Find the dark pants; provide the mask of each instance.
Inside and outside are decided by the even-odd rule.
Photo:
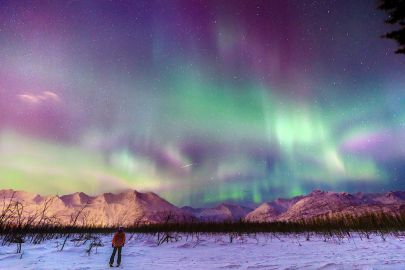
[[[118,253],[117,264],[120,265],[121,263],[121,253],[122,247],[114,247],[112,254],[110,258],[110,264],[113,264],[114,262],[115,255],[118,249]]]

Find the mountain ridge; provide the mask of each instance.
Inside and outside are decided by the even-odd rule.
[[[210,208],[195,208],[188,206],[180,208],[174,205],[152,192],[139,192],[135,190],[128,190],[118,193],[105,193],[93,196],[80,192],[62,195],[42,195],[18,190],[6,189],[0,191],[0,204],[10,200],[19,201],[24,205],[24,213],[33,213],[48,203],[50,206],[47,211],[50,215],[58,217],[61,224],[72,225],[72,219],[78,212],[83,211],[83,215],[74,226],[109,226],[122,225],[129,226],[141,223],[149,224],[171,222],[191,222],[195,221],[208,222],[236,222],[241,220],[251,222],[294,221],[322,216],[331,216],[340,214],[356,216],[372,212],[381,212],[393,214],[405,211],[405,191],[391,191],[383,193],[365,193],[361,192],[353,193],[315,190],[308,194],[285,199],[281,198],[265,202],[253,209],[239,205],[225,202]]]

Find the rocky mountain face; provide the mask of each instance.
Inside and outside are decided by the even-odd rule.
[[[399,191],[384,193],[359,193],[351,194],[347,193],[327,192],[316,190],[309,194],[288,199],[278,199],[264,203],[253,210],[249,208],[237,205],[224,203],[212,208],[196,208],[188,207],[178,208],[152,192],[145,193],[129,190],[118,194],[106,193],[96,196],[90,196],[84,193],[76,193],[60,196],[43,196],[22,191],[0,190],[0,216],[5,206],[11,201],[20,202],[23,207],[22,216],[30,217],[44,213],[49,217],[55,217],[60,224],[79,226],[87,225],[92,226],[115,226],[122,225],[127,226],[137,224],[154,223],[202,221],[207,222],[218,222],[229,221],[233,222],[241,220],[252,222],[293,221],[321,216],[331,216],[339,214],[345,214],[354,216],[372,212],[396,213],[405,211],[405,192]]]

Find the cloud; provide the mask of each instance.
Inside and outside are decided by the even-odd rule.
[[[394,160],[400,158],[402,159],[405,158],[405,144],[402,139],[405,138],[405,129],[401,128],[385,128],[387,129],[376,130],[362,133],[358,133],[351,136],[342,141],[341,148],[345,153],[352,154],[362,156],[370,157],[376,160]]]
[[[55,102],[53,103],[61,102],[60,96],[55,93],[50,91],[44,91],[40,94],[32,94],[28,93],[22,94],[17,95],[19,99],[23,102],[31,104],[40,104],[44,102]]]

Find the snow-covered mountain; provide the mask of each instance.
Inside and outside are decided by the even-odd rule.
[[[246,215],[245,220],[253,222],[261,222],[265,221],[268,222],[272,221],[276,221],[279,216],[284,213],[295,203],[303,197],[301,196],[297,197],[290,199],[282,199],[280,198],[270,202],[266,202],[262,204],[253,211],[252,211]]]
[[[243,219],[247,214],[253,210],[253,209],[238,205],[226,203],[224,203],[212,208],[199,208],[195,209],[187,206],[182,208],[195,216],[198,220],[206,222],[213,222],[234,221],[238,221]]]
[[[129,190],[118,194],[106,193],[96,196],[90,196],[82,192],[59,196],[43,196],[22,191],[0,190],[0,214],[3,206],[12,199],[19,202],[24,206],[23,213],[26,217],[41,213],[46,208],[46,217],[56,217],[59,223],[80,226],[86,225],[91,226],[107,225],[111,226],[122,225],[130,225],[142,223],[189,222],[194,221],[215,222],[244,220],[250,222],[292,221],[328,215],[345,214],[354,216],[372,212],[396,213],[405,211],[405,192],[397,191],[382,193],[350,193],[327,192],[316,190],[309,194],[288,199],[278,199],[262,204],[253,210],[249,208],[233,204],[224,203],[212,208],[194,208],[187,206],[180,209],[152,192],[145,193]],[[76,216],[78,221],[74,222]]]
[[[0,193],[0,202],[4,201],[8,202],[12,196],[13,200],[21,202],[24,207],[24,215],[31,215],[43,209],[48,202],[49,207],[46,212],[48,216],[56,216],[61,224],[80,225],[130,225],[140,223],[155,223],[192,221],[194,217],[187,212],[171,204],[157,195],[151,192],[145,193],[130,190],[117,194],[107,193],[97,196],[90,196],[84,193],[76,193],[60,196],[41,196],[22,191],[2,190]],[[73,224],[75,216],[78,216],[77,222]],[[79,211],[82,214],[78,215]]]
[[[362,214],[375,212],[396,213],[401,212],[405,210],[405,192],[400,191],[384,193],[359,193],[351,194],[344,192],[328,192],[316,190],[305,196],[301,196],[288,199],[279,199],[270,202],[264,203],[246,216],[245,220],[251,222],[289,221],[304,219],[327,215],[331,216],[339,214],[357,216]]]

